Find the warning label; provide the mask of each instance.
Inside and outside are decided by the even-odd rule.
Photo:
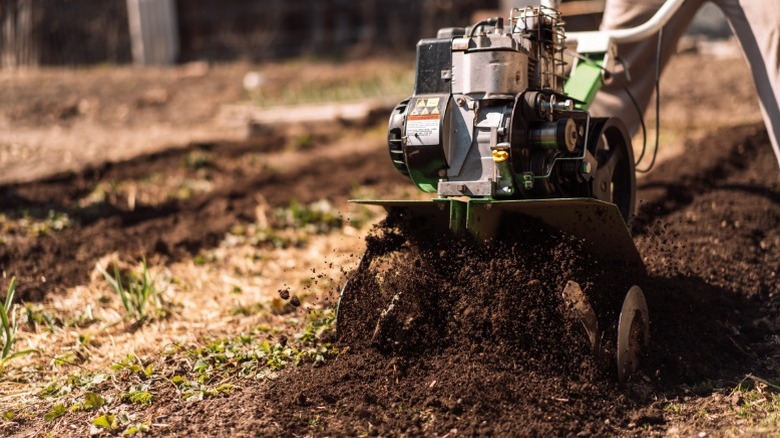
[[[406,130],[407,144],[412,145],[435,145],[440,143],[440,130],[441,112],[439,108],[440,98],[421,98],[416,101],[407,119]]]

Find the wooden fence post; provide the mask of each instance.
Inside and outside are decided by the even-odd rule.
[[[0,68],[13,68],[21,66],[34,66],[38,65],[37,45],[33,33],[33,0],[0,0]]]
[[[147,65],[172,65],[176,60],[179,49],[178,29],[175,0],[127,0],[128,18],[133,58],[136,64]]]

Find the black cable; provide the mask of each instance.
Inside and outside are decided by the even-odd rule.
[[[497,26],[502,19],[497,17],[493,17],[495,18],[490,18],[481,20],[472,26],[468,35],[469,38],[473,38],[475,32],[477,28],[487,25]]]
[[[633,95],[628,88],[629,78],[628,67],[623,59],[617,56],[615,60],[623,66],[625,79],[625,85],[621,85],[622,90],[627,94],[637,114],[640,123],[643,139],[642,151],[638,159],[636,159],[634,165],[638,165],[641,160],[644,156],[646,152],[647,142],[647,131],[644,119],[644,115],[638,103]],[[611,77],[615,77],[615,75],[601,65],[582,55],[574,51],[566,50],[566,53],[584,62],[601,69],[605,74]]]
[[[644,120],[644,115],[641,110],[638,103],[631,92],[629,90],[627,86],[622,88],[629,98],[633,105],[636,111],[639,118],[643,139],[642,148],[641,152],[639,156],[635,161],[635,166],[639,164],[644,156],[646,152],[647,142],[647,133],[646,126]]]
[[[635,98],[628,88],[628,83],[630,83],[630,79],[628,67],[623,59],[617,56],[615,60],[623,66],[624,74],[626,78],[626,85],[622,85],[622,90],[627,94],[637,114],[641,129],[643,138],[642,146],[642,150],[639,156],[634,163],[635,166],[639,164],[646,153],[647,141],[647,132],[643,112]]]
[[[661,50],[663,38],[663,28],[659,29],[656,59],[655,96],[656,138],[654,152],[650,163],[646,169],[640,169],[636,168],[635,171],[639,173],[648,173],[654,166],[656,162],[660,141],[660,74],[661,54]]]
[[[663,39],[663,27],[658,32],[658,38],[656,54],[655,83],[655,124],[656,132],[655,145],[652,158],[650,163],[646,169],[634,168],[637,173],[648,173],[655,165],[660,144],[660,73],[661,55]],[[643,136],[643,142],[642,151],[634,163],[636,167],[644,157],[646,153],[647,139],[647,134],[646,125],[644,121],[644,115],[638,103],[626,85],[622,87],[637,112]],[[612,75],[611,72],[581,54],[567,50],[568,53],[581,60],[589,63],[598,67],[607,74]],[[616,58],[623,65],[626,75],[628,71],[625,64],[622,59]]]

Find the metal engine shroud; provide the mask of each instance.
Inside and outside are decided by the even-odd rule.
[[[469,28],[449,28],[440,30],[436,38],[421,40],[417,46],[416,83],[413,97],[396,106],[389,120],[388,140],[391,159],[398,170],[409,177],[423,191],[437,194],[439,198],[462,197],[497,199],[528,199],[574,197],[592,197],[617,204],[626,220],[633,209],[634,171],[630,139],[617,119],[592,119],[582,103],[569,98],[563,92],[566,65],[563,55],[565,36],[560,13],[540,6],[512,10],[507,26],[501,18],[486,19]],[[612,164],[608,175],[599,182],[595,171],[600,167],[599,144],[609,152],[608,143],[620,143],[624,163],[621,170]],[[627,186],[629,194],[614,193],[614,185]]]

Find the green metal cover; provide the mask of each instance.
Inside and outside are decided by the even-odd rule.
[[[604,54],[590,54],[588,60],[581,60],[577,63],[576,67],[564,85],[564,94],[583,103],[577,103],[577,109],[587,110],[595,98],[596,94],[603,85],[602,76],[604,58]]]
[[[484,241],[495,237],[503,213],[520,214],[535,218],[555,229],[560,230],[583,240],[593,253],[612,259],[643,266],[643,262],[626,225],[618,209],[614,204],[590,198],[574,198],[531,200],[496,200],[475,198],[471,199],[436,198],[431,200],[412,201],[406,200],[350,200],[354,203],[381,206],[388,210],[401,209],[414,216],[439,221],[456,234],[463,235],[467,231],[479,241]]]

